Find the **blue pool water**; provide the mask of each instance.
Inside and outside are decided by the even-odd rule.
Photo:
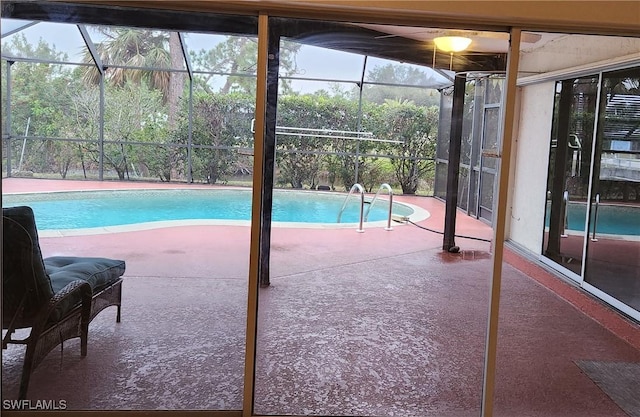
[[[3,206],[29,205],[34,210],[37,226],[41,230],[75,229],[122,225],[171,220],[219,219],[224,220],[251,220],[251,198],[252,194],[250,190],[199,190],[135,190],[40,193],[3,196]],[[272,220],[276,222],[336,223],[338,213],[345,199],[345,194],[274,190],[273,213]],[[359,221],[359,199],[352,195],[343,213],[340,223],[355,223]],[[388,201],[379,199],[369,213],[368,221],[386,220],[388,213]],[[393,203],[393,213],[402,216],[410,216],[414,210],[403,204]]]
[[[605,234],[635,236],[640,236],[640,207],[620,205],[601,204],[598,209],[596,228],[596,234]],[[568,207],[568,229],[576,231],[585,231],[586,204],[582,203],[570,203]],[[549,226],[549,206],[546,215],[546,226]],[[593,233],[593,220],[591,223],[590,233]],[[593,209],[591,215],[594,216]]]

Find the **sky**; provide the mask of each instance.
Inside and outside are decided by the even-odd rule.
[[[304,45],[299,50],[296,59],[298,68],[297,77],[345,80],[352,81],[344,85],[344,89],[351,89],[355,82],[361,79],[364,56],[351,53]],[[70,62],[82,62],[82,52],[85,48],[80,32],[75,25],[62,23],[42,22],[21,31],[30,43],[37,44],[41,38],[58,50],[67,54]],[[213,35],[197,33],[188,33],[185,37],[188,50],[197,51],[201,49],[209,49],[226,38],[221,35]],[[293,81],[293,87],[303,92],[311,92],[318,89],[330,89],[330,84],[323,82]],[[393,61],[369,57],[367,61],[367,72],[379,65],[383,65]],[[14,19],[2,19],[2,31],[6,32],[22,22]],[[101,36],[97,31],[88,30],[94,42],[101,42]],[[11,35],[1,40],[3,44],[16,35]],[[426,73],[432,73],[430,69],[426,69]]]

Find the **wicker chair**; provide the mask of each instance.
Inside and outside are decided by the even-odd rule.
[[[2,284],[3,288],[3,329],[6,333],[2,341],[2,348],[6,349],[9,344],[26,344],[26,350],[19,391],[19,399],[25,399],[31,373],[50,351],[65,340],[81,337],[81,356],[87,355],[88,324],[100,311],[109,306],[117,306],[116,322],[120,322],[122,276],[125,270],[125,261],[102,258],[78,257],[58,257],[42,258],[33,211],[28,206],[3,208]],[[23,339],[13,339],[15,329],[31,328],[29,335]]]

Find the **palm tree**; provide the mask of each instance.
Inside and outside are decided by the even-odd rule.
[[[106,39],[102,42],[96,44],[96,48],[106,69],[105,76],[114,85],[122,87],[128,82],[139,84],[144,82],[152,89],[156,89],[162,92],[163,101],[169,108],[168,120],[170,128],[174,126],[178,109],[178,103],[184,88],[184,72],[165,71],[161,69],[184,69],[184,61],[177,32],[169,32],[131,28],[114,28],[106,26],[102,26],[97,29]],[[99,73],[88,66],[88,70],[83,73],[83,80],[89,84],[96,85],[99,81]],[[84,58],[85,62],[93,62],[88,49]]]
[[[190,56],[194,67],[207,70],[209,73],[199,74],[198,86],[208,93],[214,93],[208,84],[211,79],[217,76],[214,71],[232,74],[247,74],[254,73],[257,65],[257,38],[240,36],[227,36],[224,41],[207,50],[191,51]],[[297,71],[296,55],[302,46],[298,43],[285,41],[281,45],[279,56],[279,71],[281,76],[294,75]],[[219,93],[226,94],[233,90],[245,92],[254,95],[256,86],[255,78],[243,76],[228,75]],[[287,79],[279,79],[279,86],[284,93],[291,92],[291,81]]]

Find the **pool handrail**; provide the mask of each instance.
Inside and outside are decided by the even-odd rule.
[[[568,237],[566,230],[568,227],[568,212],[569,194],[567,190],[565,190],[563,194],[563,198],[562,211],[563,222],[560,235],[563,239],[564,238]]]
[[[383,189],[387,190],[389,198],[389,202],[387,224],[384,230],[390,231],[394,229],[391,226],[392,213],[393,197],[393,191],[390,185],[386,183],[380,184],[380,186],[374,197],[369,204],[366,211],[364,215],[364,221],[367,221],[369,213],[374,205],[380,193]]]
[[[365,202],[364,189],[361,184],[355,183],[351,188],[338,214],[337,219],[337,223],[340,223],[341,216],[345,208],[350,196],[357,190],[360,194],[360,205],[359,226],[356,231],[360,233],[364,232],[363,226],[364,202]]]
[[[593,229],[591,241],[593,242],[597,242],[598,240],[596,237],[596,232],[598,216],[598,209],[600,202],[600,195],[598,192],[595,197],[594,210],[594,214]]]

